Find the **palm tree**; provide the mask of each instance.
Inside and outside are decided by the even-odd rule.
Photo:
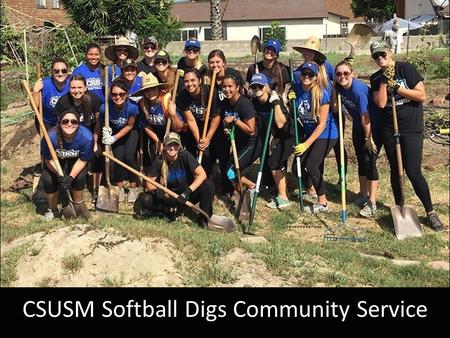
[[[220,0],[210,0],[210,19],[212,34],[211,38],[213,39],[211,40],[222,40],[223,38],[223,30],[221,20],[221,13],[220,4],[221,6]]]

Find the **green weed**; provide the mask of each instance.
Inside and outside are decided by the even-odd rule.
[[[63,257],[61,263],[64,271],[69,273],[74,274],[80,270],[83,266],[83,259],[82,255],[70,255]]]

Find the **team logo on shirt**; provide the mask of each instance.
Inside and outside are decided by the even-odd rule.
[[[189,107],[189,109],[192,113],[198,120],[203,121],[204,119],[204,112],[205,110],[203,106],[195,104],[191,104]]]
[[[49,99],[49,103],[52,108],[56,108],[55,107],[58,101],[60,96],[53,96]]]
[[[225,110],[224,115],[225,117],[230,116],[237,116],[237,113],[235,111]]]
[[[100,89],[101,91],[102,87],[102,83],[100,78],[87,78],[86,81],[86,85],[87,83],[88,90],[93,90]]]
[[[311,110],[311,106],[308,93],[304,93],[301,98],[298,105],[298,113],[299,117],[303,120],[314,120]]]
[[[122,127],[126,125],[128,122],[128,118],[120,117],[116,119],[111,119],[111,123],[118,127]]]
[[[395,94],[395,101],[397,106],[400,106],[407,103],[411,102],[409,99],[397,94]],[[396,81],[400,86],[401,87],[405,87],[403,88],[409,89],[409,88],[405,79],[396,79]],[[389,97],[386,107],[391,108],[392,106],[392,104],[390,98],[390,94]]]
[[[59,159],[76,158],[80,157],[79,156],[79,150],[75,150],[73,149],[69,150],[63,149],[56,149],[55,151]]]

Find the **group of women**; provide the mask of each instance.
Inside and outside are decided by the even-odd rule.
[[[262,182],[275,194],[266,207],[280,209],[291,205],[286,178],[288,158],[292,155],[301,156],[303,185],[306,191],[305,198],[311,200],[310,213],[329,212],[323,175],[325,158],[338,142],[337,113],[343,110],[337,107],[337,96],[341,95],[343,106],[353,119],[352,138],[358,162],[360,195],[356,202],[360,207],[360,215],[366,217],[375,216],[378,179],[376,162],[380,148],[384,145],[391,168],[391,181],[396,203],[400,205],[399,181],[397,175],[389,96],[395,95],[399,113],[399,124],[406,172],[426,210],[430,226],[438,232],[443,226],[433,209],[428,186],[421,172],[421,158],[423,123],[422,103],[425,99],[423,80],[411,64],[393,61],[389,47],[378,41],[371,46],[372,58],[381,69],[371,77],[371,88],[355,77],[351,63],[343,60],[334,68],[320,51],[319,39],[312,37],[302,46],[294,48],[303,54],[305,61],[290,75],[290,69],[278,60],[282,46],[278,40],[270,39],[263,44],[263,60],[248,68],[246,82],[238,70],[228,67],[224,51],[214,50],[209,53],[206,65],[200,59],[201,43],[192,39],[185,42],[184,55],[175,69],[167,52],[159,48],[157,40],[153,37],[143,39],[143,59],[137,63],[138,50],[122,37],[104,51],[111,64],[105,67],[100,63],[101,47],[93,43],[87,47],[85,62],[74,70],[70,78],[67,63],[58,57],[52,62],[52,76],[36,82],[33,92],[36,103],[42,94],[45,127],[50,130],[51,139],[63,164],[65,177],[58,177],[52,165],[46,143],[41,144],[44,161],[44,185],[49,201],[49,209],[45,217],[51,220],[57,212],[57,188],[71,188],[74,201],[82,200],[88,168],[93,178],[92,196],[94,204],[104,168],[101,153],[105,145],[110,145],[114,156],[177,193],[178,202],[150,183],[145,184],[141,195],[137,177],[116,164],[111,171],[114,184],[120,188],[120,202],[125,199],[124,181],[129,181],[127,201],[135,204],[136,214],[159,214],[174,219],[176,207],[188,201],[196,203],[211,217],[214,197],[220,195],[227,199],[242,186],[254,192],[256,185],[245,172],[260,156],[263,148],[267,149]],[[235,140],[235,147],[242,176],[240,183],[230,150],[231,140]],[[217,161],[220,173],[220,194],[216,193],[212,179]],[[271,135],[270,147],[264,147],[264,136],[269,127]],[[295,144],[295,123],[300,131],[300,142]],[[294,103],[299,117],[294,121],[292,111]],[[105,123],[106,110],[109,114],[109,123]]]

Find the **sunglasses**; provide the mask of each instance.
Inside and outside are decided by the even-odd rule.
[[[169,62],[167,60],[161,59],[157,59],[159,60],[155,60],[155,64],[161,64],[165,65]]]
[[[116,97],[124,98],[127,94],[128,93],[111,93],[111,97],[115,98]]]
[[[173,142],[166,145],[166,147],[170,149],[170,148],[174,147],[173,148],[177,149],[181,146],[177,143]]]
[[[259,84],[256,84],[252,85],[249,87],[253,90],[260,90],[264,88],[264,86]]]
[[[69,123],[74,126],[78,125],[78,123],[79,123],[77,119],[63,119],[62,121],[61,119],[61,124],[64,125],[68,125]]]
[[[351,73],[352,72],[345,71],[343,72],[336,72],[336,76],[338,77],[345,76],[343,77],[348,77]]]
[[[375,61],[376,60],[381,56],[382,58],[386,58],[387,54],[386,52],[377,52],[373,54],[372,57]]]
[[[116,48],[116,50],[114,51],[119,52],[128,52],[128,49],[126,48]]]
[[[54,69],[52,70],[54,74],[63,73],[61,74],[66,74],[68,73],[68,69],[66,68],[62,69]]]
[[[147,45],[143,46],[144,49],[148,49],[155,50],[158,48],[154,45]]]
[[[314,78],[316,74],[313,73],[308,71],[303,71],[302,73],[301,71],[301,76],[303,77]]]
[[[189,52],[195,52],[196,53],[200,51],[199,49],[195,48],[186,48],[186,51]]]

